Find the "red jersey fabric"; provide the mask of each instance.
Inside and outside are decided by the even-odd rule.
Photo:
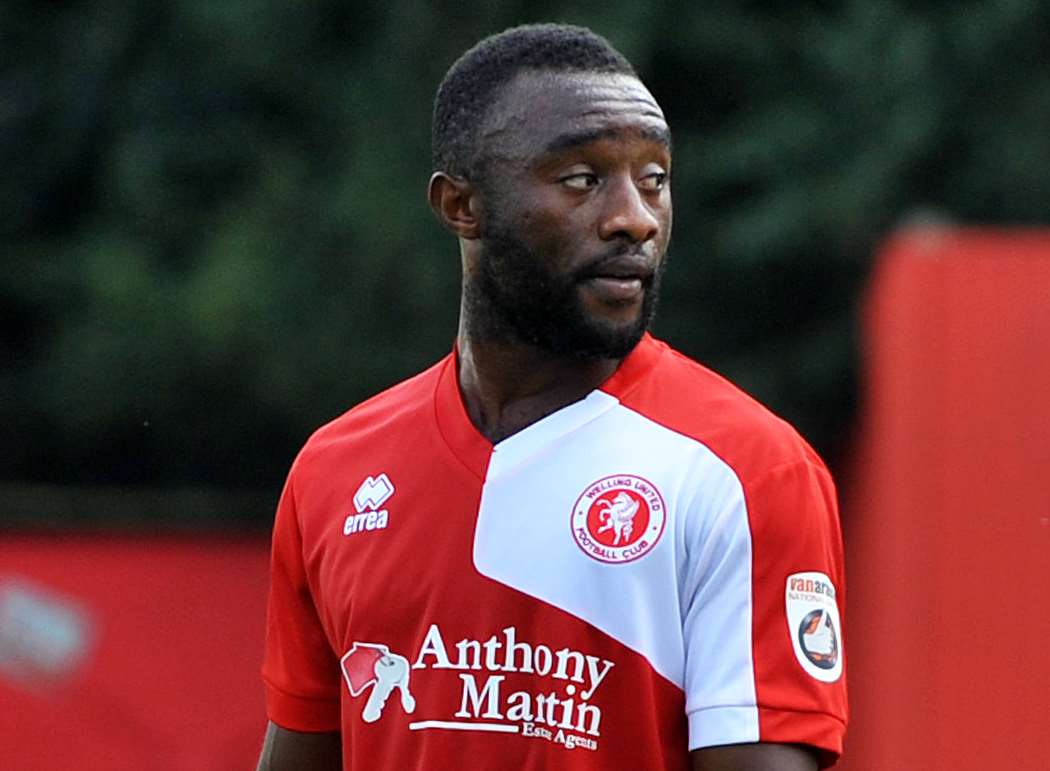
[[[819,749],[826,765],[839,755],[847,716],[841,618],[844,600],[842,550],[833,485],[821,461],[791,428],[726,381],[647,335],[609,380],[588,396],[493,446],[478,433],[467,416],[458,387],[455,356],[358,406],[315,433],[293,464],[276,517],[264,676],[270,720],[293,731],[342,731],[346,769],[560,769],[687,768],[690,748],[753,741],[804,743]]]

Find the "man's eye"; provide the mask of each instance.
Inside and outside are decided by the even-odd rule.
[[[663,189],[666,185],[668,174],[665,172],[655,172],[644,177],[640,180],[639,185],[642,189],[655,192]]]
[[[578,173],[563,178],[559,181],[564,185],[575,190],[585,190],[593,188],[599,183],[596,175],[588,173]]]

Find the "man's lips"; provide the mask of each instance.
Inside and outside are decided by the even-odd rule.
[[[647,285],[651,282],[654,272],[654,265],[646,258],[640,255],[631,256],[619,255],[612,258],[599,260],[580,271],[577,279],[582,282],[596,279],[628,282],[635,281]]]
[[[587,279],[583,285],[589,287],[602,299],[608,302],[621,303],[628,303],[636,300],[642,295],[645,285],[641,278],[623,278],[608,276],[598,276]]]
[[[579,283],[595,292],[599,297],[607,302],[622,304],[638,300],[651,283],[654,272],[649,260],[641,255],[617,255],[613,257],[600,260],[586,268],[578,278]]]

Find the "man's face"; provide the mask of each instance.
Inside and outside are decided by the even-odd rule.
[[[670,138],[662,112],[647,89],[634,77],[607,74],[526,72],[509,83],[485,122],[480,141],[482,150],[481,179],[474,180],[479,190],[481,234],[480,261],[467,278],[467,300],[495,334],[525,342],[564,356],[622,358],[634,347],[648,326],[654,310],[662,267],[671,229]]]

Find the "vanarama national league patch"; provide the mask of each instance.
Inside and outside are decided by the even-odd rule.
[[[788,576],[786,584],[786,615],[793,647],[797,659],[805,671],[817,680],[830,683],[838,680],[842,672],[842,643],[841,626],[836,599],[836,590],[828,576],[820,572],[803,572]]]

